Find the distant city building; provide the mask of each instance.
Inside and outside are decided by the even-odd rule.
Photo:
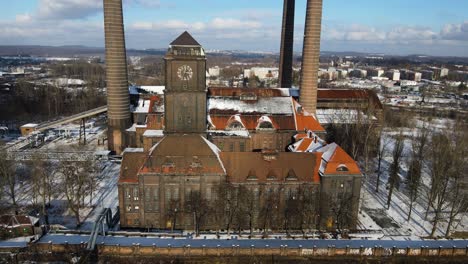
[[[271,78],[277,79],[279,75],[279,69],[277,68],[256,67],[252,67],[254,68],[244,70],[244,76],[248,78],[249,77],[253,75],[258,77],[260,80],[273,79]]]
[[[439,80],[449,75],[449,69],[445,68],[431,67],[429,70],[433,72],[433,79],[431,80]]]
[[[350,77],[359,78],[367,78],[367,74],[368,74],[367,70],[359,69],[354,69],[350,71],[349,75]]]
[[[420,72],[416,72],[408,70],[400,70],[401,74],[401,79],[404,80],[409,80],[413,81],[420,82],[422,78],[422,74]]]
[[[399,70],[391,70],[386,73],[386,77],[390,79],[388,80],[396,81],[400,81],[401,75]]]
[[[384,74],[384,70],[383,70],[379,68],[376,68],[372,69],[368,69],[367,72],[367,76],[370,77],[382,77]]]
[[[212,77],[219,77],[220,75],[221,69],[217,66],[210,68],[208,70],[209,75]]]
[[[422,72],[421,70],[422,78],[422,79],[429,80],[434,80],[434,71],[428,70],[423,70]]]

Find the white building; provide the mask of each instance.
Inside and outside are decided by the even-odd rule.
[[[244,70],[244,77],[251,77],[249,76],[254,75],[256,76],[261,80],[269,79],[274,78],[278,78],[279,76],[279,69],[277,68],[256,67],[252,67],[254,68]]]
[[[220,75],[221,69],[217,66],[211,68],[209,68],[208,71],[210,77],[219,77]]]
[[[401,76],[400,71],[398,70],[391,70],[389,71],[388,71],[386,75],[390,80],[395,81],[399,81]]]

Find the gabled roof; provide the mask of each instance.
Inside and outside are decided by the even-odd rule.
[[[169,44],[172,46],[202,46],[186,31],[185,31],[177,38],[171,43]]]
[[[322,163],[320,167],[320,171],[322,174],[337,175],[344,174],[342,175],[361,174],[361,172],[355,160],[350,156],[339,146],[335,143],[331,143],[318,150],[318,152],[323,152]],[[344,167],[347,169],[345,171],[338,169]]]
[[[225,170],[219,156],[220,151],[215,145],[199,135],[170,135],[163,139],[151,149],[145,160],[143,165],[139,172],[144,173],[166,175],[186,175],[225,174]]]

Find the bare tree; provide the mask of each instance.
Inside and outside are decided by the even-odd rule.
[[[377,168],[376,170],[377,174],[376,187],[375,192],[379,192],[380,183],[380,179],[382,172],[382,163],[384,158],[388,151],[388,147],[389,147],[391,140],[387,137],[383,136],[383,129],[379,129],[378,132],[378,136],[380,139],[380,141],[377,153]]]
[[[266,187],[265,190],[263,200],[260,211],[260,217],[261,219],[263,232],[265,237],[268,235],[268,229],[273,229],[274,221],[277,216],[277,212],[279,203],[279,194],[274,187]]]
[[[319,214],[317,212],[317,208],[318,199],[316,199],[317,195],[317,190],[312,186],[302,186],[302,184],[299,188],[299,196],[301,201],[300,205],[300,216],[301,220],[300,224],[300,228],[303,233],[305,233],[305,229],[309,230],[312,229],[317,228]]]
[[[199,236],[201,228],[201,227],[206,219],[205,218],[210,212],[211,209],[207,200],[203,197],[199,191],[191,191],[189,195],[189,197],[186,197],[185,204],[186,212],[191,213],[193,214],[194,222],[194,227],[196,235],[197,236]]]
[[[31,187],[35,196],[35,200],[40,200],[41,206],[41,213],[45,223],[47,225],[49,224],[47,206],[48,202],[49,204],[52,191],[53,180],[52,179],[52,167],[50,163],[45,161],[40,155],[34,155],[32,161]]]
[[[452,154],[452,166],[449,172],[450,179],[448,195],[448,202],[450,209],[448,215],[448,221],[447,228],[445,232],[445,237],[449,237],[452,226],[456,218],[464,208],[468,207],[467,194],[463,188],[465,174],[468,170],[467,160],[468,138],[468,134],[462,122],[457,122],[451,132],[451,138],[453,143]]]
[[[432,221],[433,225],[430,236],[434,237],[438,224],[443,217],[442,213],[444,208],[447,206],[448,195],[450,180],[450,172],[452,168],[452,148],[450,139],[445,134],[439,133],[432,136],[432,144],[430,154],[430,159],[431,165],[430,169],[431,175],[431,184],[428,202],[428,207],[426,213],[426,217],[431,207],[434,215]]]
[[[223,182],[218,186],[216,200],[215,198],[213,209],[214,209],[215,217],[216,222],[220,225],[224,225],[228,235],[230,234],[230,231],[234,222],[237,211],[239,207],[238,190],[238,188],[235,188],[231,183],[227,182]]]
[[[351,216],[352,210],[352,194],[348,192],[344,191],[334,195],[329,195],[329,205],[330,211],[333,217],[335,226],[339,230],[351,226],[352,214]]]
[[[17,193],[17,178],[15,169],[13,161],[9,160],[7,156],[7,152],[3,150],[0,150],[0,180],[4,189],[5,194],[8,196],[15,211],[15,214],[18,214]]]
[[[411,159],[407,179],[407,186],[409,190],[409,209],[407,218],[408,222],[411,218],[411,215],[414,203],[419,193],[419,189],[421,182],[421,177],[423,162],[425,157],[426,149],[428,141],[428,130],[426,127],[422,127],[418,135],[413,138],[412,145]]]
[[[400,133],[395,139],[394,147],[393,150],[392,155],[393,159],[392,163],[390,167],[390,172],[388,182],[388,186],[387,209],[391,208],[390,207],[391,201],[394,188],[399,188],[400,180],[399,176],[400,164],[402,156],[404,145],[404,138],[402,134]]]
[[[250,231],[250,235],[252,235],[253,231],[255,218],[258,206],[258,195],[251,190],[243,185],[238,187],[238,209],[235,213],[235,219],[237,224],[239,235],[241,235],[241,230],[244,225],[245,227],[246,221]]]
[[[81,209],[85,206],[85,199],[88,194],[89,196],[89,186],[90,178],[94,177],[93,172],[89,170],[88,162],[81,162],[63,161],[59,166],[58,172],[61,177],[62,182],[64,187],[64,192],[68,203],[68,207],[74,214],[77,226],[81,225],[80,213]]]
[[[303,216],[300,211],[304,209],[303,205],[304,201],[300,188],[292,187],[286,192],[284,205],[282,208],[282,215],[283,229],[289,236],[289,232],[293,227],[293,229],[302,228]]]
[[[171,199],[168,204],[166,213],[165,215],[167,220],[170,221],[171,225],[171,231],[173,232],[176,227],[177,221],[177,217],[181,210],[180,205],[180,200],[178,199]]]

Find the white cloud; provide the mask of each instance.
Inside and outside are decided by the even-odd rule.
[[[19,23],[27,23],[32,21],[32,19],[31,15],[27,14],[19,14],[17,15],[16,16],[16,22]]]
[[[214,18],[210,23],[210,27],[217,29],[247,29],[245,30],[256,29],[262,27],[261,23],[257,21],[248,21],[250,20],[242,21],[237,19],[229,18]]]
[[[44,19],[80,19],[85,18],[103,11],[102,10],[102,0],[39,0],[37,12],[37,17]]]
[[[464,41],[468,41],[468,21],[458,24],[449,24],[445,25],[440,34],[441,39],[447,40]]]

